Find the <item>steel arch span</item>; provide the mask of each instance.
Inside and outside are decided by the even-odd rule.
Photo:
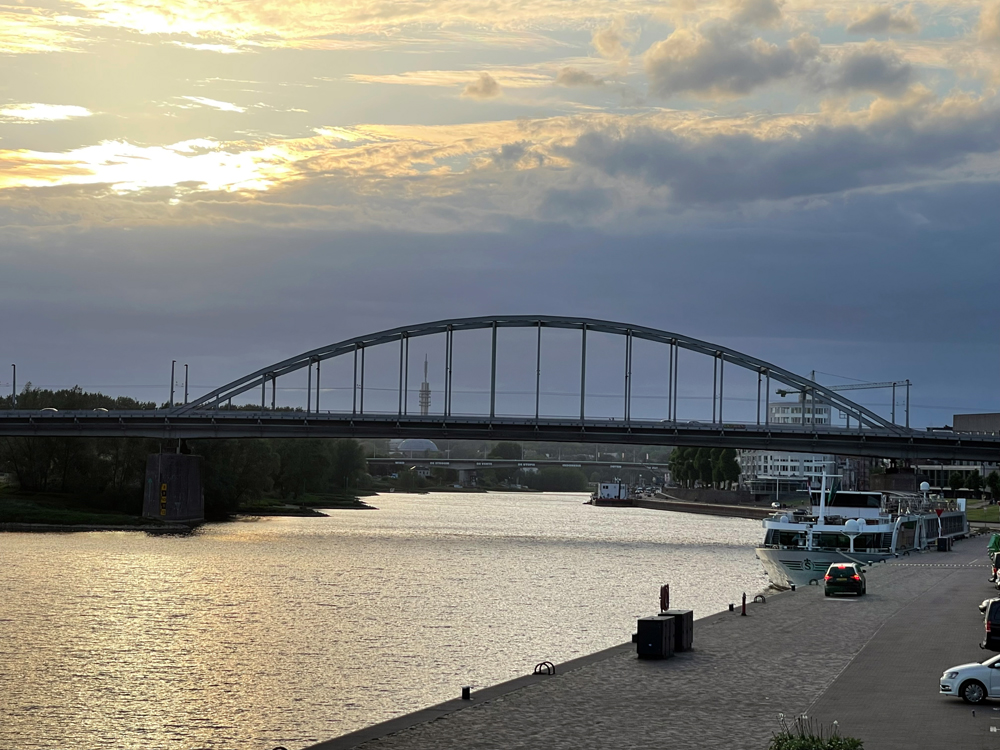
[[[774,381],[799,391],[811,402],[828,405],[847,415],[848,427],[854,420],[858,431],[870,428],[902,435],[913,432],[888,420],[832,390],[768,362],[729,348],[677,333],[643,326],[589,318],[515,315],[510,316],[457,318],[395,328],[352,338],[312,350],[270,365],[231,382],[187,404],[174,407],[171,414],[191,415],[221,408],[233,398],[257,388],[261,389],[261,409],[265,411],[269,383],[273,410],[278,379],[308,367],[307,413],[320,411],[321,363],[341,356],[354,359],[353,415],[364,416],[365,351],[374,347],[396,345],[399,350],[399,417],[408,415],[409,340],[439,334],[445,335],[445,370],[443,418],[451,417],[453,338],[455,331],[492,330],[490,401],[489,419],[496,418],[497,330],[511,328],[537,329],[535,404],[535,422],[539,420],[539,381],[543,328],[577,330],[581,335],[580,388],[580,423],[589,420],[586,414],[587,332],[617,335],[624,340],[624,422],[631,422],[631,382],[632,342],[637,338],[670,348],[666,382],[667,422],[677,422],[678,354],[683,349],[711,358],[713,368],[712,423],[722,423],[726,363],[757,374],[757,423],[768,425],[770,384]],[[810,428],[803,411],[802,430]]]

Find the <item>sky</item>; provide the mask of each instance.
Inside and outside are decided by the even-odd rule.
[[[160,0],[0,0],[0,362],[17,363],[17,386],[71,387],[166,401],[171,360],[190,365],[192,397],[298,352],[391,327],[475,315],[543,314],[600,318],[670,330],[734,348],[829,385],[910,379],[913,426],[949,424],[954,413],[1000,410],[1000,2],[859,3],[836,0],[352,0]],[[556,413],[572,401],[574,342],[553,336],[544,408]],[[594,409],[612,417],[620,400],[620,353],[594,349]],[[637,376],[638,416],[662,417],[663,360],[650,352]],[[703,419],[711,372],[691,363],[679,417]],[[480,392],[481,357],[470,356],[455,387]],[[889,391],[852,391],[858,401],[889,415]],[[745,418],[754,383],[733,383],[734,415]],[[529,341],[514,338],[510,355],[533,374]],[[525,375],[502,372],[500,389],[515,395]],[[329,409],[344,406],[343,382],[330,380]],[[415,367],[442,348],[429,341],[411,353]],[[300,384],[283,389],[280,401],[295,406],[305,395]],[[390,392],[392,366],[372,377]],[[0,369],[0,389],[11,388],[12,371]],[[440,361],[431,374],[435,392],[442,379]]]

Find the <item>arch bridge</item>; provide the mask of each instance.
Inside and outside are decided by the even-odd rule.
[[[275,437],[323,437],[530,440],[727,447],[919,459],[1000,460],[1000,436],[921,432],[894,422],[828,388],[775,365],[733,349],[674,332],[606,320],[548,316],[501,316],[451,319],[391,329],[348,339],[276,362],[218,388],[190,402],[155,411],[121,412],[0,413],[0,434],[124,435],[169,438]],[[541,413],[544,330],[570,331],[579,340],[570,377],[578,386],[579,408],[557,417]],[[498,361],[498,333],[503,329],[526,329],[531,339],[531,358],[521,355],[517,364],[533,363],[534,388],[520,393],[521,403],[533,405],[533,413],[512,415],[498,411]],[[489,336],[490,347],[480,355],[490,374],[481,389],[489,404],[479,413],[458,412],[454,407],[455,334],[481,330]],[[614,417],[588,409],[588,343],[601,333],[620,341],[620,404]],[[419,397],[416,411],[411,404],[416,378],[410,375],[410,342],[432,336],[443,338],[443,383],[441,404],[433,414]],[[704,381],[711,366],[711,418],[698,422],[678,419],[682,351],[700,357]],[[648,342],[658,349],[665,366],[657,371],[659,414],[633,415],[633,356],[636,342]],[[350,409],[324,410],[324,363],[328,373],[333,359],[350,369]],[[799,393],[800,422],[775,424],[770,417],[770,393],[775,382]],[[386,352],[390,353],[394,397],[391,409],[385,407],[386,386],[377,389],[382,400],[379,409],[366,408],[365,395],[372,392],[371,351],[379,350],[383,363],[375,373],[384,384]],[[755,403],[754,418],[740,421],[725,416],[727,385],[739,374],[751,377],[749,397],[745,379],[740,401]],[[303,404],[278,404],[278,380],[300,378],[305,370],[306,382]],[[846,420],[843,427],[815,421],[815,408],[825,406]],[[259,406],[237,403],[259,392]]]

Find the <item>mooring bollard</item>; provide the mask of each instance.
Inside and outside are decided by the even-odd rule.
[[[790,583],[790,589],[792,592],[796,591],[796,586],[793,582],[791,585]]]
[[[742,596],[742,603],[741,616],[746,616],[746,593],[744,592]]]
[[[471,700],[471,687],[467,686],[462,688],[462,700]]]

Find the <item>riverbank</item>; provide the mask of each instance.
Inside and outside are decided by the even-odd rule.
[[[755,519],[761,519],[769,517],[775,511],[770,508],[757,507],[738,505],[727,505],[719,503],[702,503],[685,501],[673,498],[669,495],[658,494],[655,497],[636,499],[633,506],[650,509],[709,515]]]
[[[434,750],[445,747],[501,748],[539,746],[569,750],[617,747],[766,748],[781,714],[790,718],[804,713],[828,725],[837,720],[842,734],[860,738],[870,750],[908,750],[914,747],[986,747],[1000,720],[986,705],[976,719],[959,699],[938,695],[937,679],[945,668],[988,656],[978,648],[983,622],[976,605],[992,591],[987,584],[983,539],[961,540],[950,553],[929,552],[873,567],[868,573],[868,595],[858,598],[825,598],[819,586],[768,596],[765,603],[748,605],[748,617],[726,611],[696,620],[693,650],[664,661],[639,661],[630,642],[558,667],[554,676],[529,676],[473,694],[471,701],[455,700],[345,736],[310,746],[310,750]]]
[[[0,532],[5,531],[22,533],[108,531],[138,531],[150,533],[187,533],[201,524],[166,523],[140,516],[92,507],[85,501],[72,494],[46,493],[18,493],[8,489],[0,493]],[[376,493],[344,491],[346,492],[305,495],[292,503],[275,498],[266,498],[260,502],[242,506],[228,519],[218,519],[223,522],[246,517],[324,517],[329,515],[322,510],[373,510],[378,509],[361,500],[359,495],[368,496]]]
[[[17,493],[5,488],[0,494],[0,531],[59,531],[84,529],[91,530],[142,530],[164,527],[161,523],[135,515],[89,506],[74,496],[55,493]]]
[[[14,523],[0,523],[0,532],[35,533],[61,533],[107,531],[126,531],[133,532],[137,531],[149,534],[187,534],[197,527],[181,524],[114,525],[110,524],[67,524],[45,523]]]

